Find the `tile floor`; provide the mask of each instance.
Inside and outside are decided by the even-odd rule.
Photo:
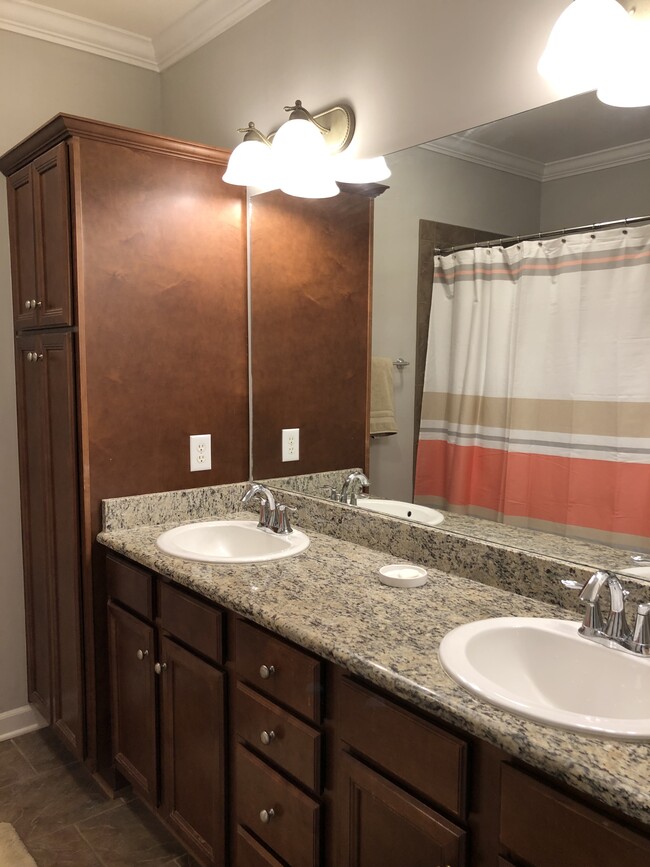
[[[162,825],[138,800],[131,797],[112,800],[105,796],[79,762],[74,761],[51,731],[43,729],[12,740],[0,742],[0,822],[11,822],[39,867],[163,867],[196,867],[196,863],[166,831]]]

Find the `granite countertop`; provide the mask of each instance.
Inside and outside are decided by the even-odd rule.
[[[291,558],[262,564],[232,565],[196,563],[164,555],[155,546],[156,537],[174,522],[103,531],[97,539],[108,547],[283,636],[471,734],[481,737],[517,758],[646,824],[650,824],[650,744],[599,739],[544,726],[500,710],[472,696],[450,679],[440,665],[437,652],[441,638],[452,628],[469,621],[502,615],[575,618],[575,613],[523,596],[428,567],[429,581],[421,588],[395,589],[380,584],[376,572],[381,566],[401,561],[390,555],[307,529],[312,544],[305,552]],[[231,512],[217,517],[251,518],[250,513]]]

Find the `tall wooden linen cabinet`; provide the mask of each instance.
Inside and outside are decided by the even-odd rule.
[[[239,481],[248,478],[245,202],[242,189],[222,183],[228,152],[60,114],[1,158],[0,169],[7,177],[15,328],[21,494],[28,643],[28,696],[79,757],[111,782],[105,574],[94,540],[101,526],[102,498]],[[212,433],[214,470],[189,474],[188,435]]]

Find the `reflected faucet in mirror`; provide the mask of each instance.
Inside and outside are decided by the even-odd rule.
[[[366,475],[362,472],[355,471],[349,474],[343,483],[339,497],[340,503],[348,504],[353,506],[357,506],[357,495],[355,487],[358,482],[360,487],[370,487],[370,482]]]

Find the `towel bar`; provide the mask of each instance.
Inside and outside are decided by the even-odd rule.
[[[393,361],[393,365],[399,369],[401,370],[406,367],[410,365],[410,362],[405,360],[401,357],[398,357],[397,359]]]

